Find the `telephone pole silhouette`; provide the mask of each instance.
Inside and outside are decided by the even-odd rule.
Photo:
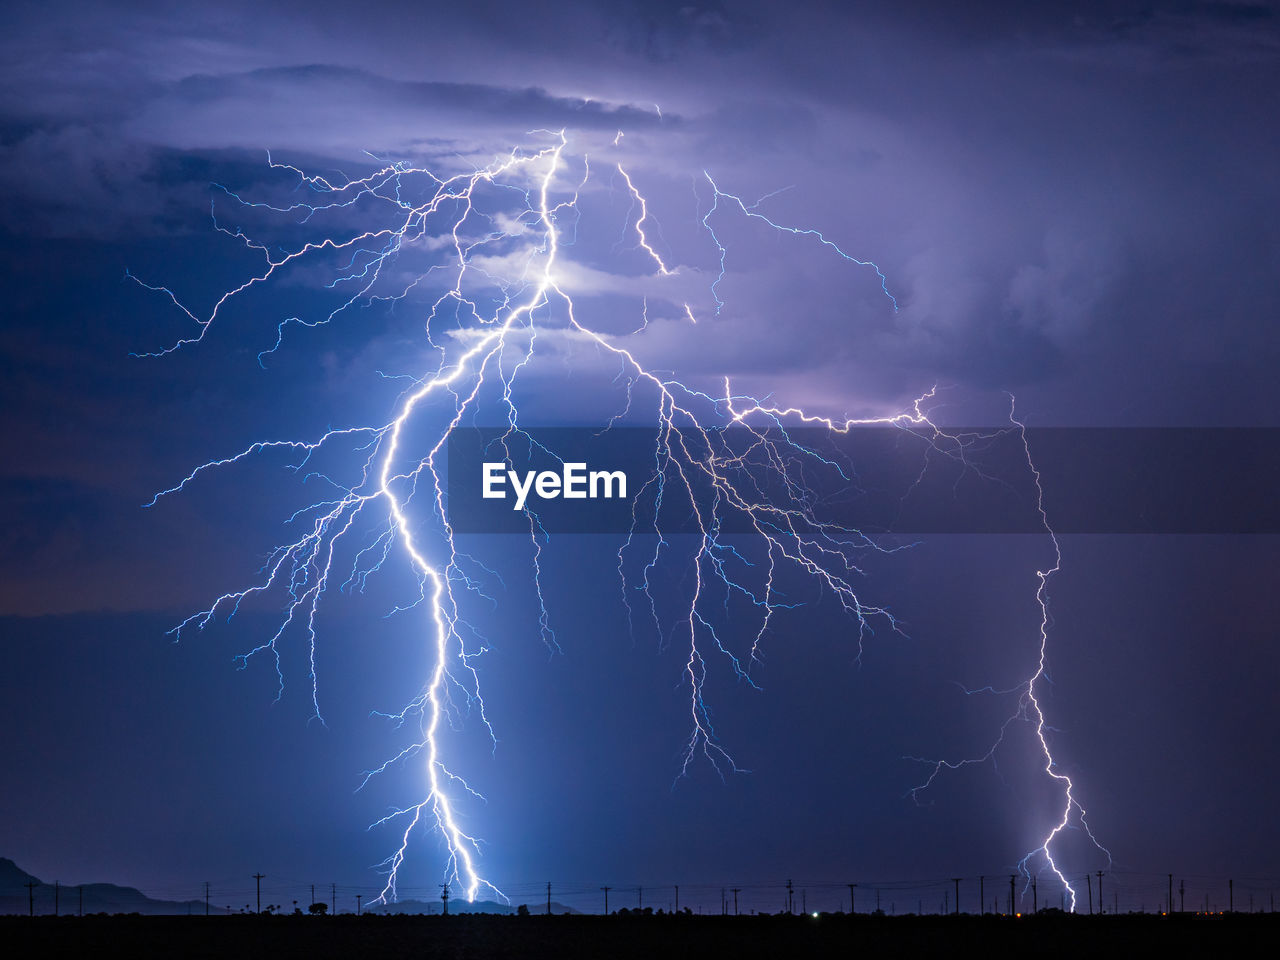
[[[787,911],[789,915],[794,913],[794,905],[793,884],[791,879],[788,880],[786,884],[787,894]]]
[[[600,888],[604,893],[604,913],[607,917],[609,913],[608,904],[608,893],[612,888],[608,886],[604,886]]]
[[[1234,883],[1233,879],[1229,879],[1228,883],[1229,885],[1229,912],[1234,912],[1233,901],[1234,903],[1233,896]]]
[[[1010,882],[1009,905],[1009,914],[1013,915],[1015,911],[1014,909],[1015,899],[1015,887],[1016,875],[1010,875]]]
[[[1168,911],[1171,916],[1173,914],[1172,897],[1172,890],[1173,892],[1172,881],[1173,876],[1170,872],[1168,875]]]
[[[850,891],[851,904],[850,911],[851,915],[856,912],[855,905],[855,889],[858,885],[855,883],[851,883],[847,885]]]
[[[210,884],[207,880],[204,884],[205,890],[205,915],[209,917],[210,886]],[[314,903],[314,885],[312,888],[312,899]]]
[[[674,885],[675,907],[675,912],[679,913],[679,885]]]
[[[738,895],[742,888],[732,888],[732,892],[734,895],[734,915],[737,916],[739,915],[738,903]]]
[[[331,909],[332,915],[337,916],[336,905],[336,883],[331,883]]]
[[[979,906],[980,904],[980,916],[985,914],[984,887],[985,876],[980,875],[979,879],[980,889]]]
[[[78,906],[78,915],[82,917],[83,915],[83,885],[77,886],[79,903]],[[207,913],[207,905],[206,907],[206,915]]]
[[[953,878],[952,877],[955,891],[955,905],[954,912],[957,917],[960,912],[959,895],[958,886],[961,878]]]
[[[1033,914],[1038,912],[1038,899],[1036,878],[1033,875],[1031,883],[1033,898]]]
[[[637,909],[642,911],[643,907],[643,886],[637,888],[638,904]]]
[[[1094,912],[1093,905],[1092,888],[1091,877],[1086,873],[1086,880],[1089,898],[1089,912],[1091,916]]]
[[[551,882],[547,882],[546,886],[547,898],[546,915],[551,916]]]
[[[39,882],[35,881],[29,881],[24,884],[28,888],[29,900],[29,916],[34,916],[34,908],[33,891],[34,887]]]
[[[257,913],[261,914],[260,880],[266,876],[259,873],[257,873],[253,876],[256,882],[257,898]]]
[[[362,897],[361,893],[356,895],[357,903],[357,916],[361,916],[361,903]]]
[[[1099,914],[1105,914],[1105,902],[1103,896],[1103,890],[1102,879],[1104,875],[1103,871],[1099,870],[1096,873],[1099,885],[1098,890],[1098,894]]]
[[[441,898],[442,902],[442,915],[447,916],[448,914],[448,902],[450,898],[450,893],[448,884],[446,883],[440,885],[442,890]]]
[[[55,917],[59,915],[60,881],[55,880],[55,908],[54,913]]]
[[[1179,912],[1185,912],[1185,880],[1180,880],[1179,886],[1180,902]]]

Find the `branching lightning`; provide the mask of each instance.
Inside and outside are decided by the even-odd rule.
[[[565,248],[576,240],[581,195],[592,179],[587,157],[570,158],[566,133],[537,132],[539,146],[514,150],[477,169],[445,176],[406,162],[387,163],[365,177],[334,182],[273,161],[271,167],[296,177],[299,191],[319,199],[277,206],[249,202],[227,190],[230,200],[309,226],[331,212],[378,218],[374,228],[314,237],[285,250],[252,240],[242,231],[214,225],[263,258],[261,268],[221,297],[204,317],[189,309],[168,288],[136,282],[171,299],[195,326],[193,333],[144,356],[161,356],[205,340],[228,301],[317,256],[344,258],[328,289],[349,291],[337,308],[311,318],[291,317],[278,323],[260,362],[282,347],[290,328],[326,325],[359,305],[440,290],[426,314],[426,341],[435,359],[399,398],[386,422],[330,430],[311,440],[261,440],[228,457],[203,463],[146,505],[183,491],[209,471],[274,451],[291,454],[299,472],[321,453],[340,451],[355,464],[348,478],[310,472],[334,493],[289,517],[301,534],[272,551],[253,585],[228,593],[173,628],[175,637],[236,613],[252,597],[283,590],[286,610],[274,635],[241,657],[272,656],[283,689],[279,645],[289,629],[301,629],[308,644],[313,715],[322,720],[315,662],[320,601],[332,587],[357,590],[396,555],[406,561],[419,587],[406,609],[423,608],[432,668],[418,696],[392,718],[417,730],[410,743],[364,779],[415,759],[422,763],[425,797],[376,822],[396,828],[400,844],[387,860],[383,900],[395,899],[398,873],[413,838],[422,829],[437,830],[446,850],[445,878],[472,900],[485,888],[502,895],[479,871],[480,840],[466,829],[459,803],[481,795],[446,762],[448,720],[470,711],[497,743],[481,694],[476,660],[487,647],[463,614],[464,596],[492,572],[457,547],[441,461],[450,435],[489,402],[504,413],[507,439],[523,437],[515,386],[538,355],[538,339],[568,338],[589,344],[616,365],[626,404],[607,420],[642,414],[653,425],[653,472],[638,494],[634,521],[617,554],[623,603],[633,620],[638,614],[688,647],[684,666],[690,725],[679,773],[701,756],[722,776],[741,769],[718,738],[704,694],[710,661],[724,659],[737,678],[754,686],[753,670],[777,612],[793,605],[780,585],[782,576],[804,576],[838,601],[857,627],[858,652],[875,628],[900,629],[892,612],[859,598],[862,557],[891,549],[856,530],[818,520],[805,474],[810,465],[838,466],[792,440],[787,427],[803,425],[842,434],[872,424],[911,430],[940,453],[963,461],[968,440],[938,427],[928,417],[929,390],[904,413],[863,419],[831,417],[735,393],[728,378],[699,389],[644,363],[637,346],[650,323],[648,295],[638,329],[609,333],[576,305],[561,267]],[[923,791],[945,770],[991,758],[1015,718],[1033,723],[1048,774],[1064,791],[1063,817],[1021,866],[1028,872],[1037,854],[1076,899],[1054,856],[1054,842],[1075,818],[1088,829],[1073,783],[1054,763],[1038,691],[1045,676],[1049,618],[1047,587],[1061,560],[1024,430],[1022,436],[1055,559],[1049,569],[1037,572],[1040,618],[1038,670],[1019,687],[1019,707],[985,757],[934,764]],[[713,221],[738,214],[872,270],[895,311],[899,305],[877,265],[852,256],[819,231],[782,225],[705,175],[712,201],[699,219],[714,247],[720,273],[707,284],[718,315],[728,253]],[[626,229],[651,266],[657,300],[670,308],[669,318],[696,322],[694,307],[661,286],[677,274],[700,275],[695,266],[666,262],[645,226],[652,219],[646,198],[620,162],[616,164],[633,209]],[[674,624],[665,622],[653,582],[663,564],[686,564],[691,585]],[[543,533],[536,514],[526,509],[541,640],[558,650],[542,586]],[[658,520],[675,499],[694,518],[690,550],[681,554]],[[750,613],[734,618],[734,638],[721,625],[731,600]],[[749,533],[737,540],[724,533],[730,519]]]
[[[1039,610],[1038,647],[1035,671],[1024,681],[1012,689],[995,691],[990,688],[965,693],[986,692],[1002,695],[1017,694],[1015,712],[1002,724],[997,739],[985,753],[977,757],[958,761],[922,761],[932,766],[927,779],[908,792],[915,799],[933,783],[942,772],[991,761],[1004,741],[1006,733],[1016,720],[1028,721],[1033,725],[1046,775],[1063,788],[1063,803],[1061,816],[1039,846],[1028,852],[1017,865],[1029,882],[1036,857],[1043,858],[1043,864],[1064,887],[1073,913],[1076,907],[1077,892],[1054,858],[1053,843],[1076,820],[1093,845],[1106,856],[1110,866],[1111,854],[1095,837],[1088,823],[1087,812],[1074,795],[1076,788],[1070,776],[1058,770],[1046,732],[1046,718],[1036,690],[1046,677],[1050,613],[1047,591],[1050,580],[1060,570],[1062,558],[1060,543],[1050,524],[1044,504],[1044,492],[1040,473],[1033,460],[1024,424],[1018,420],[1011,398],[1009,418],[1018,432],[1036,493],[1036,511],[1052,545],[1052,564],[1046,569],[1036,571],[1037,584],[1035,597]]]

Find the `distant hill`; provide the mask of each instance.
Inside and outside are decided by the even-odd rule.
[[[150,898],[135,888],[106,883],[77,885],[62,885],[57,897],[59,903],[58,912],[68,914],[79,912],[82,892],[84,913],[137,913],[145,915],[181,915],[205,912],[204,900],[170,901]],[[9,859],[0,857],[0,914],[27,914],[34,901],[34,912],[39,915],[53,914],[55,910],[55,886],[25,872]],[[27,883],[35,883],[29,899]]]
[[[30,881],[39,882],[37,878],[20,869],[15,862],[7,858],[0,858],[0,892],[6,893],[11,889],[22,888],[25,894],[25,884]]]
[[[83,913],[136,913],[144,915],[169,915],[204,914],[206,904],[200,899],[173,901],[150,898],[135,888],[106,883],[60,885],[58,913],[71,914],[79,913],[81,892],[83,892]],[[0,857],[0,915],[27,914],[30,908],[26,883],[36,883],[31,892],[35,915],[49,915],[55,912],[55,886],[25,872],[9,859]],[[392,904],[367,906],[364,912],[393,915],[439,915],[442,907],[440,901],[403,900]],[[451,899],[449,906],[450,914],[515,914],[519,906],[489,901],[468,902]],[[577,910],[553,901],[551,907],[553,914],[578,914]],[[537,914],[545,912],[546,903],[529,904],[530,912]],[[217,913],[225,912],[215,907]]]

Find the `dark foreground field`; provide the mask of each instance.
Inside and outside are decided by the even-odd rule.
[[[9,957],[167,956],[186,958],[304,957],[309,958],[457,958],[520,957],[557,959],[587,957],[668,958],[726,955],[733,957],[857,956],[910,956],[975,951],[1009,954],[1016,950],[1039,955],[1146,954],[1157,950],[1224,955],[1273,948],[1280,925],[1274,914],[1214,916],[1026,917],[847,917],[839,914],[822,916],[680,917],[561,916],[341,917],[0,917],[0,952]]]

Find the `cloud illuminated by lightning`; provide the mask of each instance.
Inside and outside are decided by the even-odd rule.
[[[447,175],[395,161],[359,179],[333,181],[272,161],[311,200],[275,205],[228,198],[307,227],[336,212],[372,228],[335,228],[281,250],[214,223],[262,258],[260,269],[222,296],[205,317],[188,309],[165,287],[142,285],[167,295],[196,326],[192,333],[146,356],[160,356],[202,342],[229,301],[312,259],[338,255],[341,265],[326,288],[346,291],[335,310],[280,321],[259,361],[281,348],[291,328],[325,325],[362,304],[437,291],[426,316],[426,340],[436,359],[396,401],[392,417],[382,422],[330,430],[312,440],[259,441],[228,457],[204,463],[148,503],[182,491],[205,473],[271,451],[293,453],[300,471],[322,452],[339,450],[355,464],[348,478],[316,474],[335,492],[289,517],[302,533],[272,552],[255,584],[224,595],[174,628],[175,636],[233,614],[251,597],[281,591],[288,597],[278,630],[241,659],[270,653],[283,686],[278,645],[291,627],[304,631],[310,653],[312,708],[321,719],[315,652],[320,601],[331,588],[359,589],[395,555],[405,559],[419,586],[410,607],[424,609],[432,668],[418,696],[392,718],[418,731],[407,746],[365,777],[420,759],[426,796],[377,822],[397,829],[401,842],[387,861],[383,900],[392,899],[411,839],[423,827],[436,829],[446,848],[445,878],[472,901],[484,887],[501,893],[481,875],[479,839],[467,832],[458,804],[479,794],[445,760],[449,716],[473,709],[492,738],[475,661],[486,648],[463,614],[463,598],[487,569],[457,548],[441,466],[449,436],[489,404],[505,418],[504,442],[524,438],[514,386],[537,355],[539,338],[574,337],[617,363],[626,403],[608,418],[610,424],[641,409],[653,425],[653,472],[635,499],[646,502],[617,553],[623,601],[634,619],[636,598],[660,633],[669,628],[688,648],[685,669],[691,726],[679,773],[701,756],[722,775],[740,769],[716,733],[704,695],[710,660],[721,659],[747,684],[776,612],[792,606],[778,584],[785,571],[809,578],[838,601],[857,626],[858,650],[876,625],[899,629],[890,611],[860,599],[861,558],[888,549],[859,531],[818,520],[802,463],[840,467],[790,439],[786,427],[804,425],[842,434],[865,426],[896,426],[919,435],[934,449],[963,461],[967,439],[949,434],[928,419],[929,391],[904,413],[861,419],[836,418],[736,394],[727,378],[703,389],[646,366],[629,344],[649,327],[649,297],[644,298],[641,327],[621,336],[602,331],[576,305],[558,267],[567,244],[576,241],[580,197],[592,174],[586,157],[570,158],[566,133],[538,131],[536,146],[514,150],[481,167]],[[1034,722],[1049,776],[1066,791],[1063,818],[1039,848],[1053,873],[1071,890],[1053,857],[1053,843],[1074,815],[1085,821],[1072,783],[1054,764],[1037,690],[1044,673],[1048,631],[1047,585],[1061,558],[1040,503],[1054,548],[1055,564],[1038,575],[1040,667],[1022,687],[1019,715]],[[879,266],[849,254],[819,231],[781,225],[707,176],[712,203],[699,219],[716,250],[720,273],[707,284],[718,315],[728,251],[716,229],[723,207],[873,271],[893,310],[899,307]],[[666,262],[646,230],[649,203],[621,163],[614,164],[633,205],[628,230],[659,278],[699,270]],[[691,585],[674,624],[665,624],[653,581],[665,564],[687,568]],[[543,533],[536,514],[526,507],[541,639],[558,650],[542,588]],[[694,520],[692,548],[681,553],[658,520],[675,499]],[[731,600],[741,605],[733,627],[751,640],[739,650],[716,620]],[[689,302],[667,302],[673,315],[697,323]],[[731,519],[749,533],[739,543],[723,533]],[[941,771],[962,763],[937,763],[923,790]],[[371,521],[376,535],[352,545]]]

